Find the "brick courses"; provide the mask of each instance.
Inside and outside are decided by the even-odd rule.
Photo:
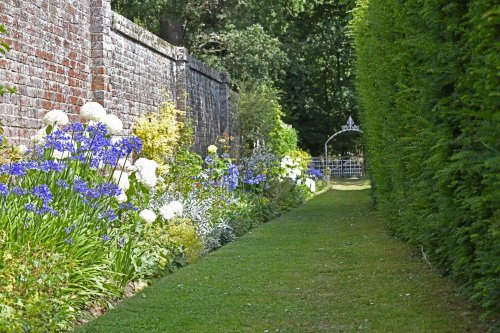
[[[0,20],[10,33],[4,39],[13,47],[5,59],[0,59],[0,82],[14,85],[19,91],[13,95],[5,95],[0,101],[0,118],[4,125],[5,134],[14,142],[23,143],[42,125],[41,119],[46,112],[52,109],[60,109],[68,112],[73,120],[78,120],[78,108],[87,101],[98,101],[111,113],[118,115],[124,121],[127,135],[136,117],[145,112],[155,111],[167,97],[173,100],[180,109],[185,110],[194,123],[196,150],[202,152],[225,131],[237,137],[237,118],[231,105],[227,74],[218,72],[188,55],[187,49],[171,45],[112,11],[109,0],[61,0],[52,2],[37,0],[1,0],[0,5]]]

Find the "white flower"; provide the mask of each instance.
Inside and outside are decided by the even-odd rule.
[[[137,180],[144,185],[149,188],[155,187],[158,180],[156,174],[156,170],[158,165],[155,161],[144,158],[139,158],[134,165],[137,171],[136,176]]]
[[[139,158],[134,164],[134,166],[138,169],[136,170],[140,172],[145,171],[151,171],[156,172],[158,165],[154,160],[150,160],[145,158]]]
[[[123,123],[117,116],[110,114],[108,114],[103,117],[99,120],[107,126],[109,134],[116,135],[116,134],[120,134],[123,130]]]
[[[170,206],[174,212],[175,215],[180,217],[181,215],[182,217],[183,210],[183,206],[181,202],[177,201],[173,201],[169,204]]]
[[[166,220],[169,220],[175,217],[175,213],[171,206],[169,204],[165,204],[167,205],[162,206],[159,211],[161,216]]]
[[[28,147],[26,145],[22,144],[20,144],[17,148],[18,152],[23,155],[28,151]]]
[[[183,206],[181,202],[177,201],[173,201],[169,203],[164,205],[160,208],[160,214],[164,219],[169,220],[177,216],[177,217],[181,217],[183,212]]]
[[[127,195],[122,191],[121,194],[115,197],[118,203],[123,203],[127,201],[128,199]]]
[[[64,159],[70,156],[70,152],[68,151],[61,152],[57,150],[54,150],[52,156],[55,159]]]
[[[47,112],[43,118],[44,123],[47,125],[54,126],[59,125],[63,126],[68,124],[69,123],[69,119],[67,115],[67,114],[60,110],[54,110]]]
[[[113,178],[118,185],[118,186],[123,192],[127,191],[130,187],[129,177],[128,173],[124,172],[120,170],[116,170],[113,174]]]
[[[156,220],[157,216],[152,210],[146,209],[144,210],[143,210],[139,213],[139,217],[144,221],[148,223],[152,223]]]
[[[308,178],[305,180],[305,184],[313,194],[316,190],[316,186],[315,184],[316,184],[314,180],[310,178]]]
[[[96,102],[87,102],[82,106],[80,110],[80,114],[84,119],[97,121],[99,122],[106,114],[106,112],[102,105]]]
[[[46,133],[47,127],[42,127],[44,128],[39,129],[35,135],[31,137],[31,139],[34,143],[39,144],[44,144],[45,142]]]
[[[117,167],[122,169],[126,171],[134,171],[136,170],[128,159],[122,158],[120,158],[117,163]]]
[[[158,180],[157,176],[153,173],[141,172],[137,172],[136,174],[136,178],[138,182],[149,188],[153,188],[157,185]]]
[[[217,151],[217,147],[214,145],[209,145],[207,149],[209,153],[215,154]]]

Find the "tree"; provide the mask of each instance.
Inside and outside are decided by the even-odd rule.
[[[282,100],[286,116],[286,120],[298,129],[302,147],[310,150],[313,155],[319,155],[323,150],[323,145],[328,136],[344,125],[349,115],[356,119],[357,113],[354,89],[354,76],[352,50],[351,43],[348,35],[347,26],[351,18],[349,12],[355,1],[326,1],[318,2],[312,8],[303,12],[290,22],[286,32],[282,39],[289,59],[293,59],[286,69],[286,76],[279,86],[284,92]],[[344,154],[348,151],[353,149],[350,136],[342,136],[336,140],[332,151]],[[359,144],[359,139],[352,142]]]

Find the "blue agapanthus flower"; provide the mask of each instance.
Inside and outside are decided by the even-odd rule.
[[[0,195],[2,196],[6,196],[10,193],[9,192],[7,185],[6,185],[2,183],[0,183]]]
[[[45,184],[41,184],[43,185],[33,187],[31,191],[31,193],[41,199],[42,199],[43,203],[48,203],[52,202],[53,197],[49,187]]]
[[[224,175],[224,184],[230,191],[234,191],[237,187],[238,185],[239,173],[238,166],[232,163],[228,163],[228,170],[227,174]]]

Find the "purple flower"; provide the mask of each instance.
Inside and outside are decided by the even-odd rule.
[[[8,187],[5,184],[1,183],[0,184],[0,195],[3,196],[7,196],[9,193]]]
[[[68,183],[61,179],[58,179],[56,182],[56,184],[58,187],[68,189],[69,187]]]
[[[27,190],[20,187],[17,187],[17,186],[13,188],[11,192],[15,194],[15,195],[22,196],[27,194],[28,192]]]
[[[42,199],[43,203],[51,202],[52,200],[52,194],[49,187],[47,185],[43,184],[44,185],[36,186],[31,190],[31,193],[41,199]]]
[[[230,163],[226,166],[228,166],[228,173],[224,175],[224,184],[230,191],[234,191],[237,187],[238,185],[239,173],[238,166],[234,164]]]

